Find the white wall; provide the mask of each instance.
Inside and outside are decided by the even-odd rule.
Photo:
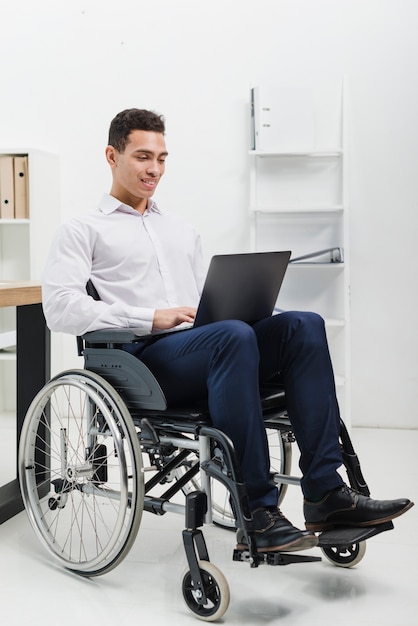
[[[91,207],[111,183],[103,157],[109,120],[121,109],[134,106],[152,108],[166,115],[168,148],[170,153],[166,177],[155,197],[163,208],[186,215],[201,229],[206,254],[249,249],[248,185],[248,106],[250,85],[278,79],[291,82],[347,76],[350,87],[350,159],[352,310],[353,424],[417,428],[417,371],[418,335],[415,323],[417,304],[416,271],[418,133],[417,128],[418,94],[416,59],[418,55],[417,21],[418,5],[414,0],[199,0],[160,0],[154,3],[137,0],[41,0],[0,3],[0,146],[35,147],[56,152],[61,156],[61,197],[56,200],[62,219]],[[73,341],[66,343],[65,361],[72,362]]]

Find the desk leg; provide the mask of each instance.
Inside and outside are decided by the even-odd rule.
[[[17,307],[17,421],[18,443],[20,438],[20,434],[26,413],[34,397],[50,378],[50,333],[46,325],[41,304]]]
[[[41,304],[33,304],[16,307],[17,349],[17,408],[16,412],[17,424],[17,451],[19,447],[20,435],[25,415],[32,400],[36,394],[48,380],[50,376],[50,333],[46,326]],[[0,523],[2,523],[21,511],[23,507],[16,467],[16,478],[7,484],[0,487]]]

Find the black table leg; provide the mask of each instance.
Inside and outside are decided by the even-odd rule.
[[[17,436],[16,446],[18,451],[21,430],[28,407],[36,394],[50,378],[50,333],[46,326],[41,304],[16,306],[17,352],[17,366],[16,370],[17,384],[17,405],[16,414]],[[17,468],[16,464],[16,478],[0,488],[0,524],[9,519],[23,509],[23,504],[20,492]]]

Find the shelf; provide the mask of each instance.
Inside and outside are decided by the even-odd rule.
[[[344,269],[344,262],[302,262],[304,261],[297,262],[293,262],[289,261],[288,269],[297,267],[307,269],[319,268],[321,269],[325,268],[340,269]]]
[[[253,89],[251,94],[252,116],[252,150],[248,150],[249,180],[249,214],[251,221],[251,249],[255,252],[266,250],[291,250],[296,262],[291,262],[279,298],[280,308],[287,310],[314,311],[323,316],[335,375],[338,400],[344,422],[350,424],[350,399],[351,395],[350,332],[349,217],[347,131],[347,90],[343,80],[298,87],[278,85],[264,85]],[[334,248],[341,248],[343,254],[339,257],[328,254],[318,255],[321,250],[329,252]],[[318,250],[314,258],[308,254],[308,250]],[[344,262],[329,262],[339,258]]]
[[[289,270],[281,291],[279,302],[283,310],[315,311],[324,318],[328,341],[335,374],[337,393],[343,419],[350,423],[350,314],[349,237],[349,200],[347,190],[348,155],[346,151],[347,141],[346,88],[343,82],[333,81],[326,84],[306,85],[294,90],[293,86],[271,85],[253,88],[251,95],[252,113],[252,150],[248,150],[249,180],[249,216],[251,220],[251,248],[254,252],[275,249],[290,249],[295,260],[289,263]],[[338,258],[331,253],[334,248],[340,248],[342,253]],[[318,251],[313,257],[309,250]]]
[[[31,220],[27,219],[18,219],[14,218],[12,219],[8,219],[0,218],[0,225],[17,224],[29,224]]]
[[[270,152],[258,150],[250,150],[249,154],[253,156],[270,158],[271,157],[297,157],[318,158],[337,157],[341,156],[343,152],[342,148],[332,148],[330,149],[317,149],[309,151],[300,151]]]
[[[17,372],[16,354],[12,348],[16,343],[16,337],[11,338],[7,336],[16,325],[17,316],[16,306],[21,308],[19,315],[33,315],[40,310],[41,298],[40,280],[45,266],[49,247],[60,222],[60,212],[57,208],[57,200],[60,196],[60,169],[58,156],[45,151],[20,147],[12,149],[8,146],[0,148],[0,157],[27,157],[27,187],[24,196],[28,203],[23,202],[23,189],[17,189],[15,179],[13,188],[16,212],[0,216],[0,405],[0,410],[8,408],[13,412],[17,410],[16,380]],[[22,384],[25,393],[33,387],[33,381],[42,376],[42,372],[33,371]],[[28,212],[19,212],[26,204]]]
[[[325,213],[327,214],[332,213],[340,213],[344,211],[344,205],[339,205],[323,206],[319,205],[315,206],[299,206],[296,205],[292,206],[281,207],[275,206],[250,207],[250,211],[255,213],[284,214],[290,214]]]

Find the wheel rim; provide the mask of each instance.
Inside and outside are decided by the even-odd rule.
[[[127,418],[111,391],[99,378],[83,372],[63,375],[53,380],[43,388],[31,405],[22,432],[19,460],[22,495],[31,523],[37,535],[51,554],[64,566],[86,575],[98,574],[111,569],[131,545],[139,526],[142,509],[143,492],[140,487],[142,474],[138,466],[141,456],[134,432],[129,432],[125,422]]]

